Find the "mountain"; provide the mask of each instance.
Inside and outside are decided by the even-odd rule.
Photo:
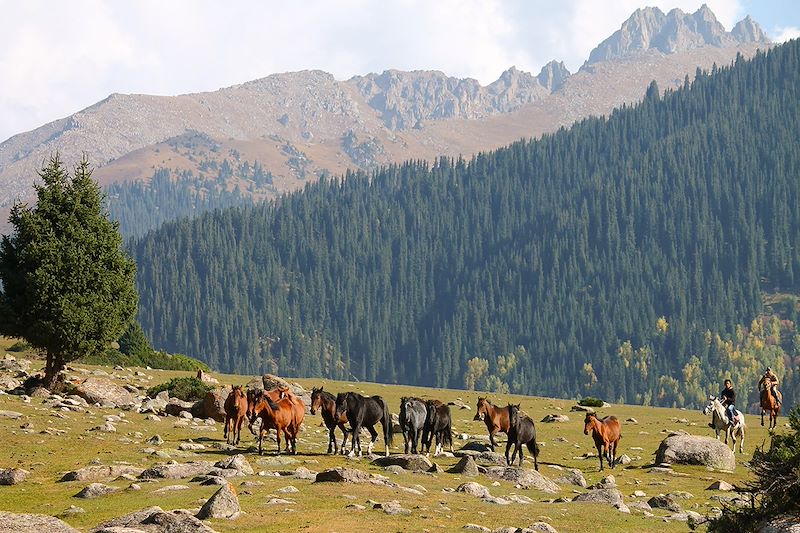
[[[471,157],[415,161],[320,180],[278,201],[217,211],[193,219],[170,222],[130,244],[139,269],[140,321],[156,347],[191,354],[226,372],[277,373],[460,388],[476,382],[481,390],[561,396],[591,395],[617,402],[698,406],[725,376],[734,379],[743,406],[755,400],[757,378],[766,365],[778,370],[789,406],[800,390],[796,341],[800,314],[800,198],[800,41],[796,40],[729,66],[699,73],[692,82],[664,93],[652,82],[640,103],[615,110],[609,117],[583,119],[570,128]]]
[[[16,198],[31,198],[31,179],[47,157],[57,150],[68,163],[87,153],[96,167],[95,176],[103,185],[118,184],[115,195],[119,204],[129,207],[143,203],[130,197],[149,192],[138,184],[129,188],[121,185],[130,181],[149,182],[159,168],[185,178],[183,197],[203,196],[207,183],[214,182],[219,189],[257,200],[300,188],[320,176],[342,174],[349,168],[368,169],[413,158],[431,161],[440,155],[470,154],[506,145],[520,138],[537,137],[588,116],[607,114],[620,105],[637,101],[654,78],[662,89],[679,87],[700,68],[729,64],[739,54],[750,58],[756,49],[766,47],[764,33],[750,17],[740,22],[728,35],[706,7],[689,16],[676,9],[665,15],[656,9],[637,10],[621,29],[591,53],[589,62],[573,75],[558,61],[549,62],[537,76],[511,67],[494,82],[482,87],[476,80],[456,78],[437,71],[404,72],[392,70],[339,81],[322,71],[307,71],[272,75],[217,91],[168,97],[115,94],[80,112],[13,137],[0,145],[0,209],[7,209]],[[261,166],[271,179],[260,185],[243,172],[222,176],[218,169],[225,165]],[[155,195],[145,203],[159,204],[166,213],[174,212],[167,200]],[[131,233],[140,233],[150,227],[141,227]]]

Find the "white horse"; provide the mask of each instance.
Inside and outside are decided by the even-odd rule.
[[[703,410],[704,415],[712,414],[712,422],[716,435],[717,440],[720,440],[720,431],[725,430],[725,444],[728,445],[728,436],[731,436],[733,443],[733,449],[735,452],[737,437],[739,440],[739,449],[740,453],[744,453],[743,448],[746,425],[743,413],[737,409],[736,412],[738,420],[736,424],[732,424],[728,420],[725,407],[721,403],[715,396],[709,396],[709,403]]]

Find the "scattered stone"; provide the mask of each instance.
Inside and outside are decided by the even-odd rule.
[[[558,533],[556,529],[546,522],[540,522],[536,522],[528,526],[526,529],[532,532],[539,533]]]
[[[0,485],[5,485],[5,486],[18,484],[25,480],[29,472],[23,469],[15,468],[11,468],[7,469],[0,469]]]
[[[476,497],[483,498],[490,496],[489,490],[484,486],[478,483],[474,482],[468,482],[460,485],[456,488],[456,492],[462,492]]]
[[[79,533],[77,530],[55,517],[37,514],[22,514],[0,511],[0,531],[4,532],[23,533]]]
[[[295,487],[291,485],[279,489],[275,491],[278,493],[285,494],[295,493],[299,493],[301,491]]]
[[[660,496],[655,496],[649,499],[647,503],[653,508],[665,509],[675,513],[679,513],[684,512],[682,508],[672,496],[668,495],[658,495]]]
[[[557,422],[562,423],[569,422],[570,420],[568,416],[563,414],[548,414],[540,421],[546,423],[553,423]]]
[[[491,533],[492,530],[490,528],[470,523],[465,525],[462,529],[469,531],[476,531],[488,533]]]
[[[139,475],[139,479],[176,479],[189,478],[203,474],[207,474],[215,465],[207,461],[197,461],[199,462],[178,463],[174,463],[158,465],[145,470]]]
[[[13,411],[5,410],[0,410],[0,418],[8,418],[14,420],[16,420],[25,416],[21,413]]]
[[[181,443],[178,447],[179,450],[184,451],[197,451],[204,450],[205,446],[202,444],[190,442],[185,443]]]
[[[588,406],[574,405],[570,408],[570,411],[574,412],[578,412],[593,413],[595,412],[594,408]]]
[[[585,488],[588,486],[587,482],[581,471],[577,469],[570,469],[563,475],[553,480],[556,483],[560,485],[573,485]]]
[[[343,467],[337,467],[337,468],[326,470],[317,474],[315,478],[315,482],[347,482],[358,483],[369,482],[371,475],[360,470]]]
[[[406,472],[406,470],[402,467],[398,465],[390,465],[383,468],[386,472],[398,475]]]
[[[577,502],[607,503],[613,505],[622,504],[624,503],[622,494],[619,490],[611,488],[605,489],[595,489],[585,493],[577,495],[572,501]]]
[[[192,479],[192,481],[200,481],[200,486],[223,485],[228,484],[228,480],[225,477],[209,475],[210,476],[199,476],[196,478]]]
[[[279,498],[274,498],[274,497],[269,499],[266,503],[268,504],[266,505],[294,505],[295,503],[296,502],[290,500]]]
[[[99,483],[92,483],[73,496],[77,498],[88,499],[96,498],[119,491],[119,488]]]
[[[643,491],[639,490],[635,490],[632,496],[635,497],[645,497],[648,495]]]
[[[378,503],[373,503],[373,509],[383,510],[386,514],[391,515],[410,515],[411,511],[400,506],[400,503],[397,501],[388,501],[390,502]]]
[[[557,493],[561,490],[558,485],[535,470],[530,470],[517,467],[494,467],[488,469],[487,473],[488,477],[497,478],[514,483],[517,487],[525,489],[534,488],[541,491],[553,494]]]
[[[159,507],[154,506],[130,513],[99,525],[92,529],[90,533],[113,532],[122,532],[126,530],[114,528],[130,528],[148,533],[217,533],[215,531],[187,512],[178,510],[170,512],[165,512]],[[134,533],[130,529],[124,533]]]
[[[215,467],[226,469],[232,469],[242,473],[244,475],[253,475],[254,471],[252,467],[243,454],[238,454],[226,459],[216,462]]]
[[[241,510],[237,494],[233,486],[229,483],[220,488],[202,507],[196,516],[200,520],[211,518],[222,518],[235,519],[240,514]]]
[[[86,400],[90,404],[112,405],[122,407],[134,406],[135,401],[135,397],[126,389],[107,378],[90,376],[80,384],[76,385],[74,390],[75,394]]]
[[[456,465],[455,465],[446,471],[450,473],[473,477],[478,476],[480,472],[476,463],[472,456],[468,455],[464,455]]]
[[[721,470],[734,470],[736,465],[734,452],[723,443],[713,438],[700,436],[672,434],[663,440],[656,453],[656,463],[672,463],[709,466]]]
[[[371,462],[372,464],[384,467],[391,465],[396,465],[401,467],[406,470],[417,472],[426,472],[434,465],[426,456],[418,454],[403,454],[401,455],[392,455],[385,457],[380,457]]]
[[[142,474],[144,470],[143,468],[126,465],[113,465],[109,466],[99,465],[91,465],[78,470],[67,472],[59,481],[63,482],[72,481],[94,481],[106,479],[111,479],[126,475],[138,476]]]
[[[160,435],[156,434],[150,438],[146,441],[149,444],[154,446],[158,446],[163,445],[164,441]]]
[[[729,483],[721,480],[720,480],[711,484],[706,490],[730,491],[734,490],[735,487]]]
[[[491,447],[488,443],[471,441],[463,445],[460,450],[456,452],[456,456],[458,456],[460,452],[479,452],[477,453],[487,452],[491,451]]]
[[[616,459],[616,464],[627,465],[629,465],[632,461],[632,459],[627,454],[623,454]]]

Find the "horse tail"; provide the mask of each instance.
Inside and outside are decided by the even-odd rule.
[[[387,447],[392,445],[393,431],[393,426],[391,416],[389,412],[388,406],[384,399],[380,398],[381,405],[383,410],[383,414],[382,423],[384,431],[384,439]]]
[[[535,439],[527,443],[527,447],[528,447],[530,453],[536,458],[538,458],[540,453],[540,447],[537,441]]]

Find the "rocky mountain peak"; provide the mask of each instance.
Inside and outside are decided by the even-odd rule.
[[[563,61],[557,61],[553,60],[545,65],[537,77],[539,84],[551,92],[557,91],[563,84],[570,75],[569,71],[565,66]]]
[[[622,24],[621,28],[604,41],[590,53],[588,64],[628,57],[654,50],[667,54],[690,50],[706,46],[722,47],[734,46],[738,43],[768,42],[766,36],[759,26],[749,17],[738,23],[732,32],[727,32],[709,7],[705,4],[694,13],[688,14],[676,8],[665,15],[659,8],[653,7],[638,9]]]

